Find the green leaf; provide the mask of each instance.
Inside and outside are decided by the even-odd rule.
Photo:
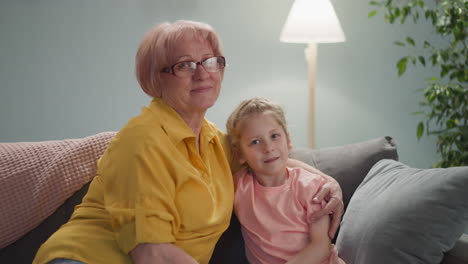
[[[435,25],[437,21],[437,14],[435,12],[431,12],[431,16],[432,24]]]
[[[457,79],[461,79],[459,77],[460,75],[459,74],[461,73],[457,72],[454,72],[450,74],[449,78],[450,80]]]
[[[392,24],[393,24],[395,20],[395,16],[391,13],[389,14],[388,14],[387,18],[389,23]]]
[[[405,45],[406,44],[400,41],[395,41],[394,44],[398,46],[403,46],[404,48]]]
[[[425,13],[425,19],[427,20],[431,15],[431,10],[426,10]]]
[[[402,15],[406,16],[410,13],[411,9],[409,6],[405,6],[402,11],[404,13]]]
[[[402,76],[405,72],[406,70],[408,59],[407,57],[404,57],[402,58],[397,62],[398,76]]]
[[[441,57],[443,61],[443,62],[447,62],[449,60],[449,56],[448,51],[445,51],[441,53]]]
[[[372,5],[381,5],[375,1],[370,1],[369,4]]]
[[[446,127],[450,129],[451,128],[455,127],[456,125],[456,124],[455,120],[449,119],[448,121],[447,119],[445,126],[446,124]]]
[[[376,15],[378,13],[376,12],[378,11],[374,10],[372,11],[368,14],[368,18],[370,18]]]
[[[395,8],[394,11],[394,17],[397,18],[400,16],[400,9],[399,8]]]
[[[431,93],[427,96],[427,100],[430,104],[431,103],[435,100],[436,96],[436,94],[437,93],[433,92]]]
[[[416,11],[413,15],[413,22],[416,23],[417,23],[417,22],[419,18],[419,12]]]
[[[426,65],[425,58],[423,56],[419,56],[418,59],[420,63],[424,66]]]
[[[463,41],[466,37],[466,34],[464,28],[460,27],[455,27],[453,31],[453,33],[455,40],[459,41]]]
[[[449,68],[444,65],[441,66],[442,69],[440,75],[442,77],[443,77],[449,72]]]
[[[418,5],[422,8],[424,8],[424,1],[423,0],[419,0],[418,3]]]
[[[408,36],[406,39],[407,43],[412,44],[410,45],[415,46],[415,42],[414,41],[411,37]]]
[[[457,75],[457,80],[460,82],[468,82],[468,70],[465,70],[465,72],[459,72],[458,77]]]
[[[420,140],[423,135],[424,131],[424,126],[423,122],[419,122],[418,126],[417,127],[417,139]]]
[[[432,64],[433,66],[437,64],[438,64],[438,55],[437,54],[433,54],[431,57]]]
[[[408,15],[404,13],[403,13],[400,20],[400,24],[404,24]]]

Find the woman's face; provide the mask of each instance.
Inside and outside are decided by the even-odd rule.
[[[161,73],[161,98],[178,112],[181,116],[189,116],[198,113],[204,114],[216,101],[220,92],[222,76],[222,72],[207,72],[202,65],[198,65],[194,75],[187,77],[179,77],[169,73]],[[205,59],[220,54],[214,54],[212,47],[208,41],[196,38],[190,38],[186,37],[181,39],[174,51],[174,60],[172,64],[183,61],[190,61],[199,62]],[[166,65],[169,67],[173,65]]]

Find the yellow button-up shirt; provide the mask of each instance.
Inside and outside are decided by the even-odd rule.
[[[90,264],[109,263],[132,263],[128,253],[139,243],[172,243],[185,251],[201,263],[208,263],[218,239],[228,226],[233,206],[233,183],[230,165],[231,157],[226,135],[211,123],[205,120],[201,129],[199,151],[196,146],[196,138],[193,132],[173,109],[157,97],[142,113],[128,122],[114,138],[98,163],[98,170],[83,201],[75,210],[70,221],[64,225],[42,245],[33,263],[42,264],[56,258],[70,258]]]

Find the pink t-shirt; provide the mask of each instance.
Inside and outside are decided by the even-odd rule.
[[[234,175],[236,188],[234,205],[236,214],[242,226],[241,230],[245,242],[247,259],[252,264],[277,264],[284,263],[302,250],[310,242],[310,215],[322,207],[311,200],[325,181],[322,177],[299,168],[287,168],[288,179],[282,186],[269,187],[261,186],[245,168]],[[335,249],[328,263],[345,263],[339,260]]]

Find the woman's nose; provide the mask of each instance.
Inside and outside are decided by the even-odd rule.
[[[209,77],[209,73],[204,67],[202,64],[198,64],[194,73],[193,77],[195,80],[199,80],[204,79]]]

